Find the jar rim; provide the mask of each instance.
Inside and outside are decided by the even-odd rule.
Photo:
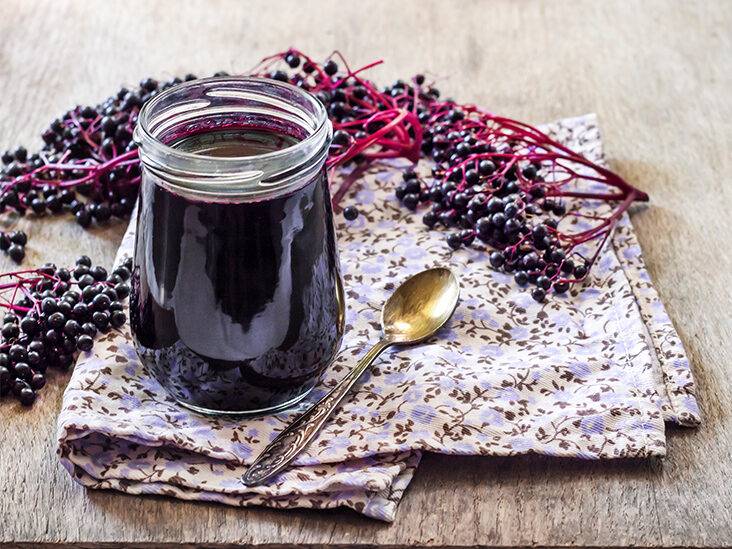
[[[222,76],[192,80],[173,86],[146,102],[139,114],[134,136],[143,166],[152,171],[167,183],[177,187],[206,194],[256,194],[290,186],[287,181],[300,166],[303,170],[325,160],[332,135],[332,127],[324,105],[310,93],[291,84],[267,78],[243,76]],[[225,117],[233,113],[246,114],[254,113],[265,117],[280,118],[302,129],[306,135],[295,143],[274,151],[249,156],[223,157],[188,152],[171,146],[160,138],[162,132],[205,115]]]

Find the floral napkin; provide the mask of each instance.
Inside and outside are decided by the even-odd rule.
[[[238,506],[263,505],[280,508],[348,506],[370,517],[390,521],[424,451],[466,455],[513,455],[529,453],[592,459],[661,456],[665,453],[664,421],[693,426],[700,421],[690,367],[680,341],[650,281],[629,219],[624,216],[586,286],[538,304],[507,275],[490,270],[484,253],[473,248],[450,252],[442,233],[425,230],[417,214],[400,208],[392,194],[399,171],[385,166],[373,169],[353,192],[362,215],[350,224],[338,216],[339,245],[347,295],[347,328],[341,353],[318,387],[300,407],[274,416],[240,420],[200,416],[176,405],[138,362],[127,328],[104,335],[90,352],[80,357],[65,394],[58,424],[59,457],[74,479],[88,487],[113,489],[136,494],[162,494],[184,499],[214,501]],[[336,383],[379,336],[379,308],[395,286],[411,274],[435,265],[449,265],[461,276],[461,300],[450,324],[424,345],[388,351],[372,367],[304,454],[268,486],[247,488],[239,480],[250,462],[297,414]],[[603,161],[600,137],[594,114],[550,124],[544,130],[597,163]],[[134,223],[123,240],[118,259],[132,252]]]

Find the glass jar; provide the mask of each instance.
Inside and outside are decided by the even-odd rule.
[[[131,328],[137,351],[148,370],[182,405],[203,413],[246,414],[270,413],[295,404],[309,392],[337,353],[344,327],[343,294],[325,165],[333,130],[322,103],[295,86],[267,79],[236,77],[199,79],[170,88],[144,104],[135,133],[143,169],[138,211],[130,312]]]

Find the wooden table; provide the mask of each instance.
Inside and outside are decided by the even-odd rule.
[[[339,544],[350,546],[719,546],[732,544],[731,293],[732,283],[731,216],[732,74],[732,2],[589,1],[583,2],[473,1],[348,2],[153,2],[130,0],[108,3],[5,0],[0,15],[0,149],[20,143],[37,148],[40,131],[51,119],[77,103],[95,103],[121,86],[148,76],[165,77],[187,73],[245,72],[261,57],[292,45],[322,57],[337,47],[357,65],[383,57],[387,64],[371,72],[380,83],[425,70],[439,76],[443,91],[463,101],[473,101],[504,114],[535,122],[594,111],[599,114],[610,165],[652,196],[652,205],[633,216],[652,276],[693,362],[705,424],[697,430],[671,429],[666,460],[595,463],[534,458],[500,459],[426,456],[400,507],[397,522],[388,526],[346,511],[320,512],[244,509],[87,491],[71,481],[54,456],[55,422],[61,401],[62,383],[52,383],[32,411],[7,402],[0,403],[0,541],[12,546],[154,546],[182,543],[189,547],[246,544],[275,547]],[[67,218],[20,225],[31,234],[27,262],[69,262],[81,252],[110,263],[124,224],[85,233]]]

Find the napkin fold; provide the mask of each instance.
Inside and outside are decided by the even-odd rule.
[[[337,360],[325,373],[320,384],[298,408],[270,416],[243,420],[199,415],[178,406],[146,371],[136,356],[127,327],[102,335],[90,353],[80,355],[66,392],[58,422],[58,453],[65,468],[83,486],[248,506],[331,508],[344,505],[373,518],[390,521],[424,451],[466,455],[514,455],[528,453],[595,459],[665,455],[664,421],[690,426],[700,423],[691,371],[681,343],[651,283],[628,216],[624,215],[585,285],[539,305],[507,275],[491,270],[482,249],[452,251],[444,244],[444,233],[424,229],[417,213],[406,212],[393,198],[397,165],[374,166],[351,193],[362,214],[354,223],[338,219],[339,246],[347,298],[346,334]],[[253,459],[285,426],[338,382],[379,335],[379,308],[395,286],[410,275],[435,265],[450,266],[461,276],[461,300],[451,322],[425,345],[388,351],[369,370],[307,450],[268,486],[246,488],[239,479]],[[602,143],[594,114],[546,125],[544,131],[595,162],[603,163]],[[120,247],[118,261],[132,252],[135,222],[131,224]]]

